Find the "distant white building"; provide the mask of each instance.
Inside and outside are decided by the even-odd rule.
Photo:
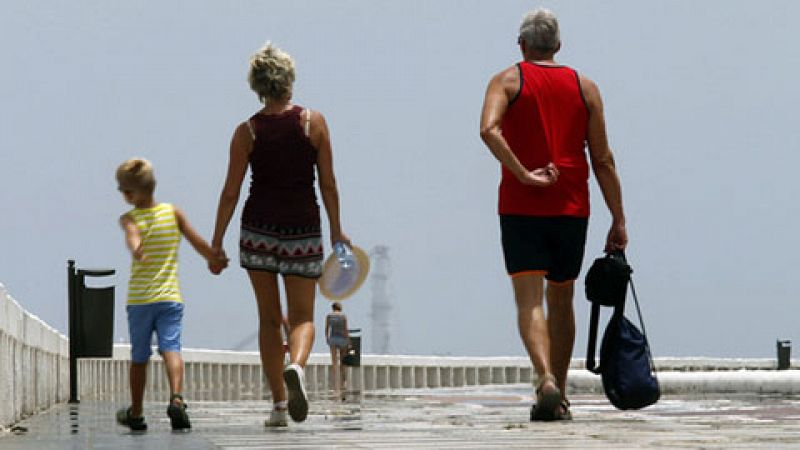
[[[391,266],[388,252],[390,247],[381,245],[374,247],[370,253],[371,265],[372,265],[370,277],[372,296],[370,317],[371,321],[371,352],[377,354],[390,354],[391,320],[391,292],[389,281],[391,270]]]

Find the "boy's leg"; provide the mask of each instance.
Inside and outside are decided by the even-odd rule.
[[[146,373],[148,361],[151,353],[150,344],[154,323],[153,310],[150,305],[127,305],[128,324],[131,346],[131,362],[129,370],[129,383],[131,395],[131,406],[117,410],[116,419],[119,424],[128,427],[132,430],[143,431],[147,429],[143,414],[143,399],[146,382]]]
[[[167,409],[167,414],[171,420],[171,426],[173,430],[184,430],[192,427],[186,410],[186,406],[182,396],[184,369],[183,361],[180,354],[183,311],[183,304],[176,302],[165,302],[158,305],[159,310],[156,319],[156,332],[158,336],[159,351],[162,356],[170,385],[170,402]]]
[[[146,371],[151,352],[150,344],[155,323],[152,305],[133,305],[127,307],[129,331],[131,346],[131,362],[129,371],[131,396],[131,417],[139,417],[143,416],[143,399],[146,382]]]
[[[184,364],[180,352],[166,351],[161,353],[164,363],[170,387],[170,394],[179,394],[183,392]]]
[[[286,401],[287,397],[282,374],[284,366],[284,349],[281,331],[283,317],[280,304],[280,297],[276,274],[264,271],[247,270],[257,300],[259,320],[259,347],[262,366],[269,383],[274,403]]]
[[[175,302],[166,302],[158,304],[159,310],[155,320],[155,327],[158,338],[158,349],[164,361],[165,370],[169,381],[171,394],[181,394],[183,385],[184,367],[183,361],[180,354],[181,348],[182,321],[183,315],[183,304]]]
[[[147,362],[132,362],[130,366],[130,371],[131,409],[131,417],[143,417],[143,399],[146,382],[146,376]]]

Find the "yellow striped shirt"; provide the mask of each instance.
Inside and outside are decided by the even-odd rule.
[[[167,301],[182,302],[177,274],[178,270],[178,252],[181,236],[173,206],[167,203],[161,203],[151,208],[135,208],[126,213],[135,223],[141,235],[145,261],[132,260],[128,290],[128,304],[144,304]]]

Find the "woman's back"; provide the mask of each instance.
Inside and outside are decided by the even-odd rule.
[[[331,337],[347,337],[346,322],[346,318],[344,314],[338,313],[330,313],[327,318],[330,329],[330,333]]]
[[[278,114],[269,114],[257,113],[250,118],[248,123],[252,132],[253,144],[249,159],[251,174],[250,192],[243,213],[243,220],[247,222],[266,223],[274,225],[317,225],[319,221],[319,210],[313,185],[315,180],[314,171],[317,160],[317,151],[311,143],[304,128],[307,116],[302,107],[296,105]]]

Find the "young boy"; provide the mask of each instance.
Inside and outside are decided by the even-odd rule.
[[[126,244],[132,255],[131,274],[128,289],[127,311],[131,346],[130,384],[132,405],[117,412],[117,423],[138,431],[146,430],[147,426],[143,413],[143,399],[152,332],[158,336],[158,349],[163,359],[170,385],[171,394],[167,413],[174,431],[191,428],[182,394],[184,365],[180,354],[183,305],[177,275],[177,256],[181,235],[185,236],[197,252],[213,266],[224,267],[228,261],[224,254],[216,254],[209,245],[191,226],[182,212],[171,204],[156,202],[153,195],[156,183],[151,162],[136,158],[123,162],[116,171],[118,188],[127,203],[135,207],[120,217],[120,224],[125,233]]]

